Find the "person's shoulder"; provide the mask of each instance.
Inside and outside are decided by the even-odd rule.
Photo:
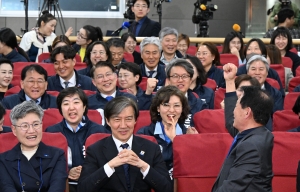
[[[155,125],[154,123],[150,123],[152,124],[143,127],[138,130],[137,133],[138,134],[150,135],[152,136],[154,135]]]
[[[108,133],[105,128],[105,127],[99,124],[94,122],[95,121],[88,120],[89,122],[87,124],[88,127],[89,125],[88,129],[89,129],[91,133]]]
[[[53,155],[57,154],[61,155],[64,154],[64,150],[58,147],[53,146],[45,144],[46,143],[40,142],[39,145],[39,147],[41,147],[42,154],[43,153],[47,155],[47,153],[51,153],[48,155],[52,154]]]
[[[62,127],[62,122],[60,122],[56,124],[48,127],[49,128],[46,128],[45,132],[53,132],[51,133],[58,132],[62,132],[63,126]]]

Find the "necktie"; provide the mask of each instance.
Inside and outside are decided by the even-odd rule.
[[[152,78],[152,75],[156,72],[154,71],[148,71],[149,75],[148,78]]]
[[[68,88],[68,84],[71,82],[65,81],[64,84],[65,84],[65,88]]]
[[[227,157],[228,157],[230,153],[235,146],[237,142],[237,138],[238,134],[234,137],[234,139],[231,145],[229,152],[228,151]]]
[[[127,185],[128,191],[130,191],[130,180],[129,169],[129,165],[127,164],[123,164],[123,166],[125,173],[125,177]],[[121,146],[123,149],[127,149],[129,145],[130,144],[124,143],[126,144],[122,144]]]
[[[133,34],[137,37],[138,36],[137,31],[137,27],[139,23],[137,22],[135,22],[135,25],[133,27]]]
[[[108,101],[112,100],[114,97],[112,96],[107,96],[106,99]]]

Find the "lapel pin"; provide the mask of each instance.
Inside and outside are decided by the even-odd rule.
[[[144,155],[145,153],[146,152],[142,151],[141,150],[140,155]]]

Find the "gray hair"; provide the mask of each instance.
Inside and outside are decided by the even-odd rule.
[[[42,108],[33,101],[25,101],[17,105],[11,110],[10,114],[10,118],[13,125],[15,125],[18,120],[23,118],[28,114],[32,113],[36,114],[39,118],[42,123],[43,115],[44,117],[44,112]]]
[[[137,120],[139,113],[139,112],[136,101],[128,97],[122,96],[118,96],[107,103],[104,109],[104,115],[107,120],[108,120],[112,117],[118,115],[127,107],[132,107],[134,112],[134,116],[135,120]]]
[[[160,53],[162,51],[162,47],[160,42],[158,38],[156,37],[145,37],[140,44],[140,52],[142,53],[145,46],[149,44],[152,44],[157,46],[158,48]]]
[[[266,67],[267,71],[269,71],[270,65],[265,57],[260,55],[253,55],[247,62],[246,67],[247,71],[247,73],[249,69],[251,64],[255,61],[260,61],[264,63]]]
[[[175,35],[177,40],[178,40],[179,34],[177,30],[174,28],[166,27],[162,29],[161,30],[159,34],[159,38],[161,42],[165,36],[170,35]]]
[[[169,63],[166,67],[166,70],[165,68],[167,78],[170,78],[170,72],[173,67],[179,66],[185,69],[190,76],[190,78],[192,78],[194,74],[193,66],[187,61],[184,59],[179,58],[177,59],[176,59]]]

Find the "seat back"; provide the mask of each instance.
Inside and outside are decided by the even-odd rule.
[[[56,91],[47,91],[46,90],[47,94],[57,97],[58,96],[60,92]]]
[[[176,136],[173,142],[173,154],[174,160],[173,175],[177,182],[177,191],[181,192],[202,191],[211,191],[213,185],[219,173],[224,160],[228,152],[233,139],[228,133],[205,133],[201,134],[188,134]]]
[[[292,192],[296,192],[296,180],[298,163],[300,159],[299,143],[300,137],[300,133],[280,132],[273,132],[274,138],[274,146],[272,155],[273,169],[274,176],[272,182],[273,192],[280,192],[285,191]]]
[[[195,56],[195,55],[197,51],[197,47],[193,45],[190,45],[187,50],[186,54],[190,55]]]
[[[76,61],[74,68],[76,70],[78,70],[83,69],[87,67],[87,64],[84,62],[78,62]]]
[[[135,46],[135,51],[140,53],[140,46],[138,45]]]
[[[238,67],[239,67],[239,60],[237,56],[233,54],[220,54],[220,61],[221,65],[224,65],[228,63],[232,63]]]
[[[12,110],[6,109],[6,114],[4,116],[4,120],[3,125],[11,127],[12,124],[10,118],[10,111]]]
[[[150,111],[148,110],[140,110],[139,113],[139,117],[137,119],[134,129],[134,133],[135,133],[141,128],[145,126],[146,126],[150,125],[151,121]]]
[[[216,81],[212,79],[208,78],[207,77],[207,82],[202,86],[204,86],[211,88],[214,92],[216,90],[217,86]]]
[[[290,51],[298,55],[298,51],[294,46],[291,50],[290,48]]]
[[[223,46],[221,45],[216,46],[217,48],[219,53],[222,53],[223,50]]]
[[[11,82],[12,85],[17,86],[21,86],[20,80],[21,82],[21,75],[15,75],[14,73],[13,78]]]
[[[81,57],[79,54],[76,54],[75,57],[76,62],[82,62]]]
[[[284,67],[287,67],[292,69],[293,63],[294,62],[290,59],[292,58],[286,57],[282,57],[282,63]]]
[[[216,90],[214,100],[214,109],[221,109],[221,107],[220,103],[224,100],[226,91],[226,89],[222,88],[218,88],[220,89]]]
[[[149,78],[145,77],[142,77],[142,80],[138,86],[144,91],[146,91],[147,87],[147,79]]]
[[[276,131],[287,131],[289,130],[297,127],[300,126],[300,120],[298,115],[296,114],[291,110],[283,110],[281,111],[276,111],[273,115],[273,132]]]
[[[283,86],[285,87],[285,70],[283,65],[281,64],[272,64],[269,66],[277,72]]]
[[[38,62],[44,62],[42,61],[46,60],[50,58],[50,53],[49,52],[47,53],[41,53],[38,57]]]
[[[21,89],[21,87],[19,86],[15,86],[11,88],[6,91],[4,96],[8,96],[14,94],[19,93],[19,92]]]
[[[43,131],[45,131],[48,127],[56,124],[61,122],[63,120],[63,116],[60,114],[58,109],[54,108],[49,108],[51,109],[48,109],[44,111],[43,124]]]
[[[199,133],[228,133],[227,128],[226,130],[225,123],[224,110],[222,109],[206,109],[195,113],[193,119],[195,123],[195,127]],[[213,122],[212,119],[212,118],[214,118]]]
[[[96,94],[96,91],[87,90],[83,90],[86,95],[88,96]]]
[[[26,62],[15,62],[14,65],[14,71],[13,69],[14,75],[21,75],[21,72],[24,67],[32,64],[37,64],[43,67],[47,72],[48,76],[54,76],[56,73],[54,67],[52,63],[42,63]]]
[[[89,109],[88,112],[87,117],[88,115],[89,120],[90,120],[100,125],[102,125],[102,117],[100,113],[96,110],[93,110]]]
[[[300,85],[300,76],[295,76],[297,77],[292,78],[289,83],[288,90],[289,92],[293,92],[293,90],[294,90],[296,86]]]
[[[277,81],[274,79],[270,78],[266,78],[266,82],[270,84],[270,85],[278,90],[280,90],[280,86],[278,82],[279,81]]]
[[[284,110],[292,110],[293,107],[297,99],[300,95],[300,92],[291,92],[287,94],[284,99]]]
[[[134,62],[134,58],[132,54],[127,52],[124,52],[123,54],[123,58],[128,62]]]

